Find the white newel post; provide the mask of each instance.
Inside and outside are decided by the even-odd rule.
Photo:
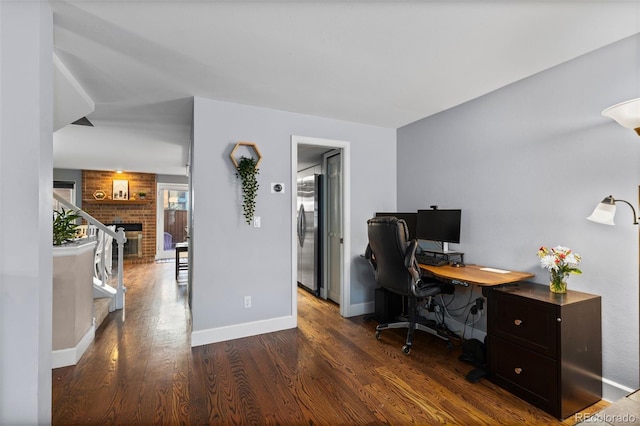
[[[118,279],[116,299],[116,309],[124,309],[125,301],[125,295],[126,289],[123,282],[123,267],[124,247],[125,237],[123,228],[118,228],[117,232],[118,236],[116,239],[117,243],[118,255]]]

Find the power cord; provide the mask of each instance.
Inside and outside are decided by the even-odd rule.
[[[484,308],[484,301],[483,297],[476,297],[474,300],[474,290],[473,287],[469,293],[469,297],[466,303],[459,307],[453,309],[448,307],[455,299],[455,292],[446,303],[442,294],[439,295],[440,303],[437,302],[430,297],[425,306],[425,309],[421,313],[424,317],[424,311],[428,311],[426,316],[433,315],[438,326],[447,336],[457,338],[463,340],[468,327],[472,326],[472,336],[475,329],[475,324],[482,319]],[[445,321],[447,317],[454,321],[458,321],[464,317],[463,323],[462,338],[448,328]],[[468,316],[475,315],[474,320],[470,322]],[[462,311],[458,316],[456,313]]]

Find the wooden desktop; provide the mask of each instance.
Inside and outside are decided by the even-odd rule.
[[[419,264],[419,267],[423,270],[438,278],[451,281],[455,284],[467,285],[472,284],[484,287],[488,287],[513,283],[526,280],[534,277],[534,274],[524,272],[508,271],[477,265],[468,264],[463,267],[455,267],[450,265],[438,266]]]
[[[487,298],[487,370],[481,369],[474,370],[488,375],[489,380],[560,419],[564,419],[577,412],[599,401],[602,396],[602,379],[601,300],[600,296],[569,290],[566,294],[550,293],[548,286],[525,281],[535,276],[527,272],[507,271],[475,265],[456,267],[450,265],[438,266],[419,264],[422,270],[437,278],[466,286],[472,284],[481,286],[483,295]]]

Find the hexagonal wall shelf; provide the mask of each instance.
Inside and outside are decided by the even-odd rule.
[[[235,157],[236,152],[240,146],[244,146],[248,147],[254,151],[257,156],[257,161],[255,166],[257,169],[262,159],[262,156],[256,144],[252,142],[237,142],[230,154],[231,159],[236,169],[238,168],[238,162]]]

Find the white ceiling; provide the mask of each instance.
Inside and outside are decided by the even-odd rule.
[[[187,159],[192,110],[192,95],[380,126],[396,128],[455,106],[640,31],[640,2],[595,0],[511,1],[292,1],[85,1],[53,1],[55,53],[95,103],[95,111],[88,116],[96,127],[67,126],[54,134],[54,166],[63,168],[114,169],[184,175]]]

